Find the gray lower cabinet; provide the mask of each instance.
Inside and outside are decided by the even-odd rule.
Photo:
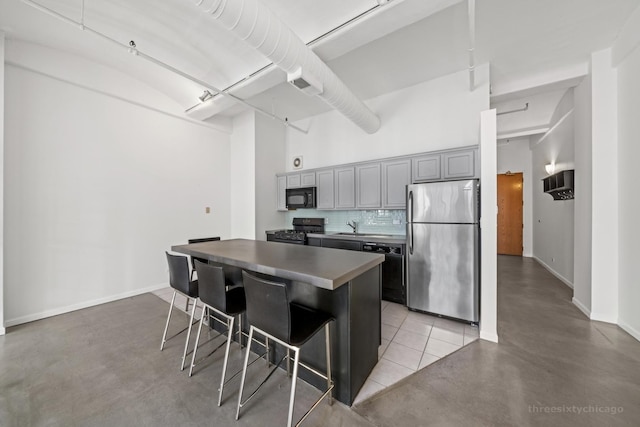
[[[463,150],[465,151],[448,152],[442,154],[442,162],[443,178],[446,179],[467,178],[471,178],[475,176],[475,150]]]
[[[316,205],[317,209],[335,209],[334,192],[334,172],[333,168],[328,170],[324,170],[318,171],[316,175],[317,183]]]
[[[371,164],[359,165],[355,167],[356,177],[356,208],[380,208],[382,204],[381,201],[381,167],[380,163],[375,163]]]
[[[348,167],[338,168],[334,169],[334,189],[335,209],[352,209],[356,207],[355,198],[355,168],[352,166]]]
[[[405,196],[406,186],[411,183],[411,159],[401,159],[403,160],[388,161],[382,162],[382,208],[389,209],[404,209],[406,206],[406,198]]]
[[[432,155],[426,155],[412,158],[412,182],[418,182],[441,180],[441,154],[436,154]]]
[[[277,211],[287,211],[286,204],[286,199],[287,177],[285,176],[277,176]]]

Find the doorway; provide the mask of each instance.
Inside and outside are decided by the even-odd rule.
[[[508,171],[506,174],[497,174],[497,197],[498,201],[497,236],[497,253],[503,255],[511,255],[522,256],[523,250],[523,172],[513,173]]]

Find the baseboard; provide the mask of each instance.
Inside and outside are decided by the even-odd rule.
[[[161,284],[122,293],[79,303],[31,314],[13,319],[7,319],[5,322],[5,327],[9,327],[42,319],[98,305],[142,294],[159,290],[168,287],[167,283]]]
[[[540,259],[534,255],[533,258],[553,275],[561,281],[567,286],[572,289],[574,288],[573,283],[554,270],[553,268],[548,265]]]
[[[640,341],[640,331],[636,329],[630,325],[622,319],[618,319],[618,325],[624,330],[637,340]]]
[[[497,333],[489,332],[487,332],[480,330],[479,338],[488,341],[495,343],[498,343],[498,337]]]
[[[591,317],[591,311],[582,303],[574,297],[572,299],[572,303],[584,314],[590,319]]]

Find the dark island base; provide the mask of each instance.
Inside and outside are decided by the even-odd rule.
[[[257,276],[270,280],[285,282],[292,301],[333,314],[336,320],[331,324],[332,375],[335,383],[334,396],[337,400],[350,406],[378,360],[378,348],[381,343],[381,293],[380,266],[376,266],[332,291],[324,289],[302,282],[289,280],[253,272]],[[322,330],[304,345],[301,352],[301,361],[322,372],[326,372],[324,334]],[[299,368],[299,377],[321,390],[326,390],[326,382],[303,368]],[[225,275],[236,283],[241,276],[241,268],[209,261],[213,265],[221,265],[225,270]],[[275,343],[271,343],[276,349],[270,353],[273,364],[284,356],[285,350]],[[253,343],[252,350],[261,355],[263,348]],[[248,325],[243,317],[243,328],[248,334]],[[218,322],[210,322],[218,330]],[[286,369],[284,362],[282,368]]]

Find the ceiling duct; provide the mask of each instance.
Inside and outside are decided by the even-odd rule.
[[[288,81],[306,93],[316,95],[352,121],[366,132],[372,134],[380,128],[380,120],[362,101],[358,99],[321,59],[290,29],[265,6],[257,0],[192,0],[198,7],[211,16],[224,27],[258,51],[287,73]]]

